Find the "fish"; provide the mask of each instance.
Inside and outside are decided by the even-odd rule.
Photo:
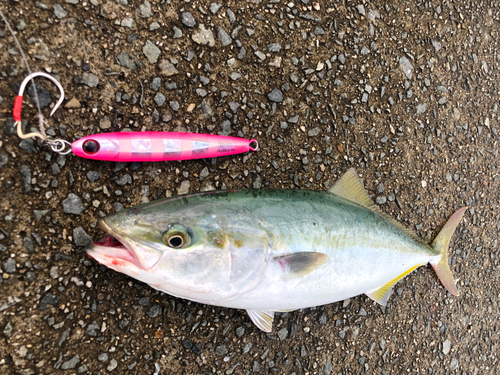
[[[432,243],[427,244],[387,215],[372,201],[354,169],[350,169],[327,191],[273,189],[223,190],[182,195],[151,202],[117,212],[100,220],[98,226],[108,233],[104,240],[92,243],[87,249],[88,255],[109,268],[143,282],[158,290],[177,297],[205,304],[246,310],[253,323],[264,332],[271,332],[275,312],[282,312],[329,304],[359,295],[364,294],[384,307],[396,283],[422,265],[431,264],[445,288],[453,295],[459,295],[448,261],[447,254],[450,240],[467,207],[460,208],[451,216]]]

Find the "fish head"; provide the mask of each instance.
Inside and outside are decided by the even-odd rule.
[[[102,241],[93,243],[86,249],[89,255],[108,267],[147,283],[153,287],[172,295],[206,303],[212,303],[235,298],[256,286],[264,274],[268,259],[268,239],[266,233],[257,227],[248,212],[240,207],[235,215],[235,208],[212,200],[199,199],[195,196],[189,200],[182,200],[177,197],[124,210],[100,220],[99,226],[110,235]]]

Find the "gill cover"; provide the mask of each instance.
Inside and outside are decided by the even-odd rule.
[[[207,303],[218,304],[223,301],[228,301],[244,294],[253,289],[261,280],[266,270],[269,258],[268,239],[267,235],[264,231],[240,217],[232,222],[228,222],[216,228],[195,229],[199,234],[195,237],[195,242],[185,249],[166,251],[153,270],[157,270],[162,273],[161,282],[150,284],[155,288],[176,296]]]

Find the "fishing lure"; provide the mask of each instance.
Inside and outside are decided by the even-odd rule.
[[[183,160],[203,158],[210,158],[235,154],[251,151],[256,151],[259,143],[254,139],[249,140],[237,137],[223,136],[207,134],[174,132],[120,132],[95,134],[84,137],[70,144],[68,141],[60,139],[50,139],[37,132],[23,134],[22,130],[21,113],[24,89],[29,81],[37,76],[45,77],[53,82],[58,88],[61,94],[58,101],[52,110],[50,116],[54,113],[64,100],[64,90],[58,81],[50,75],[42,72],[36,72],[27,76],[20,86],[19,93],[15,100],[13,113],[18,135],[22,139],[38,137],[55,151],[61,154],[67,154],[71,152],[80,157],[96,160],[124,162],[161,161]]]
[[[173,132],[151,132],[127,132],[96,134],[84,137],[72,143],[72,151],[78,156],[91,159],[128,162],[139,161],[155,161],[184,160],[202,158],[209,158],[246,152],[250,150],[255,152],[257,148],[257,141],[234,137],[205,134]]]

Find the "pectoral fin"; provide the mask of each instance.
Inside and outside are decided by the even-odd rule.
[[[273,258],[281,267],[285,273],[284,280],[302,277],[312,272],[324,264],[328,261],[328,257],[326,254],[313,252],[302,252],[298,253],[293,253]]]
[[[274,311],[268,310],[246,310],[253,323],[260,329],[265,332],[272,332],[272,326],[274,318]]]
[[[415,269],[422,265],[420,264],[411,268],[403,273],[397,277],[391,280],[387,283],[371,291],[366,293],[367,296],[381,305],[386,306],[389,298],[392,293],[393,288],[396,283],[410,273]]]

